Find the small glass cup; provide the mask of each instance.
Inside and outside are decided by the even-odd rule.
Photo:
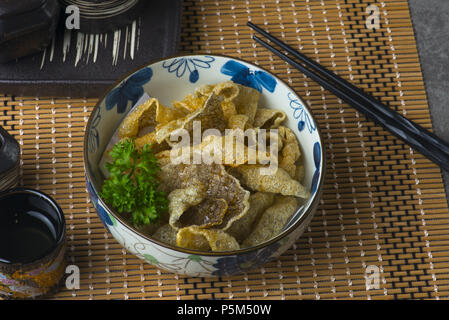
[[[16,188],[0,193],[0,297],[10,299],[19,298],[36,298],[56,291],[65,273],[66,262],[65,258],[66,226],[63,212],[56,202],[46,194],[32,189]]]

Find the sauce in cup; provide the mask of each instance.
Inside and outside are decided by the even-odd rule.
[[[39,191],[29,189],[19,188],[0,193],[0,296],[8,298],[34,298],[48,293],[55,288],[64,275],[65,267],[64,255],[65,247],[65,220],[62,211],[53,199]]]

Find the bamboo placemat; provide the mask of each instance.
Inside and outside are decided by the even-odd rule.
[[[262,48],[255,46],[245,22],[249,20],[262,26],[314,59],[387,102],[399,112],[431,130],[431,123],[407,0],[377,1],[381,28],[373,30],[367,28],[365,10],[372,0],[280,1],[201,0],[184,2],[181,47],[183,53],[203,52],[225,54],[245,59],[269,69],[293,86],[311,107],[318,121],[327,150],[327,171],[324,194],[312,223],[301,238],[280,258],[242,276],[214,278],[190,278],[169,273],[146,264],[120,247],[102,225],[89,200],[85,187],[82,151],[84,128],[96,100],[39,98],[0,96],[2,125],[21,143],[22,155],[21,185],[43,190],[55,198],[66,213],[68,236],[68,262],[79,266],[81,274],[81,288],[77,291],[64,289],[53,297],[60,299],[121,299],[134,298],[179,299],[252,299],[337,299],[445,298],[449,297],[449,214],[439,168],[344,103]],[[380,271],[379,289],[366,290],[365,279],[371,265]]]

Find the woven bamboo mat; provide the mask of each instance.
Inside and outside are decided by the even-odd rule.
[[[66,214],[68,234],[68,261],[80,267],[82,287],[78,290],[62,290],[53,298],[64,299],[125,299],[129,298],[182,299],[303,299],[336,299],[448,298],[449,291],[449,214],[439,168],[341,101],[265,50],[254,45],[249,28],[245,25],[248,20],[265,27],[312,58],[380,98],[401,113],[425,127],[432,129],[407,0],[377,1],[381,28],[373,30],[367,28],[365,10],[372,0],[280,1],[203,0],[199,1],[185,1],[182,25],[181,51],[225,54],[242,58],[270,69],[293,86],[309,105],[315,114],[327,147],[327,172],[323,198],[310,226],[296,244],[278,259],[245,275],[209,279],[178,276],[150,266],[122,249],[102,225],[89,201],[85,188],[82,151],[84,129],[95,100],[0,96],[2,125],[17,138],[22,148],[21,184],[46,191],[57,200]],[[380,277],[379,289],[367,290],[365,283],[367,270],[371,265],[378,269]]]

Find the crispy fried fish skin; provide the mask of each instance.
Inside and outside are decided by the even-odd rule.
[[[211,94],[214,89],[216,85],[206,84],[205,85],[201,85],[196,88],[195,91],[195,95],[198,97],[207,97]]]
[[[260,92],[250,87],[243,86],[238,84],[239,94],[236,98],[234,104],[235,104],[237,113],[246,115],[248,118],[248,124],[253,125],[254,120],[256,113],[260,96]]]
[[[241,187],[240,182],[232,176],[226,172],[223,165],[213,164],[209,166],[203,165],[198,165],[194,167],[190,166],[189,168],[191,171],[190,175],[194,175],[196,173],[199,177],[200,181],[203,181],[208,186],[207,195],[208,197],[219,198],[226,200],[228,207],[222,223],[212,227],[215,229],[220,229],[224,230],[228,229],[235,220],[246,214],[249,206],[249,200],[248,202],[250,192]]]
[[[182,215],[179,220],[178,226],[179,224],[181,227],[194,225],[202,228],[209,228],[222,223],[228,207],[226,200],[222,199],[212,198],[207,198],[200,203],[187,209]]]
[[[240,92],[239,91],[239,85],[229,80],[214,85],[213,90],[214,93],[223,97],[223,101],[231,101],[235,100],[238,96]]]
[[[252,88],[243,86],[230,81],[226,81],[215,85],[213,91],[214,93],[224,98],[221,105],[223,110],[225,120],[228,121],[233,116],[239,114],[247,116],[248,120],[248,125],[252,126],[256,113],[258,103],[260,96],[260,92]]]
[[[231,236],[225,232],[221,230],[209,229],[203,229],[196,226],[189,226],[179,230],[176,237],[176,242],[178,246],[185,248],[208,251],[212,250],[213,251],[218,252],[238,250],[240,247],[236,239]]]
[[[305,174],[305,169],[303,165],[297,165],[295,171],[295,179],[300,182],[302,182],[304,178]]]
[[[258,108],[255,115],[253,126],[265,129],[271,129],[278,128],[281,124],[286,118],[286,113],[280,110],[263,108]]]
[[[161,143],[166,140],[171,146],[173,143],[170,139],[170,135],[180,130],[186,130],[190,135],[191,138],[195,120],[201,124],[201,130],[202,132],[207,129],[215,129],[222,133],[224,132],[226,126],[226,122],[223,117],[223,112],[221,106],[221,102],[222,98],[212,93],[201,108],[199,108],[182,118],[176,119],[156,128],[154,138],[157,143]]]
[[[178,129],[182,129],[183,126],[185,121],[185,118],[180,118],[182,119],[177,119],[172,121],[156,128],[155,131],[151,132],[153,135],[152,140],[153,138],[156,143],[162,143],[168,140],[170,136],[174,131]]]
[[[170,216],[169,221],[170,226],[177,230],[180,227],[178,222],[181,217],[185,211],[191,207],[199,204],[205,199],[206,195],[207,188],[204,184],[196,180],[191,182],[191,184],[185,188],[180,189],[176,189],[170,192],[169,196],[168,194],[169,206],[168,211]]]
[[[274,204],[263,212],[259,220],[256,224],[253,230],[246,239],[242,242],[242,248],[248,247],[252,247],[267,241],[280,233],[282,229],[288,221],[291,216],[295,213],[298,208],[297,198],[291,197],[286,197],[278,196]]]
[[[210,135],[204,138],[201,143],[193,146],[177,147],[172,148],[173,153],[171,155],[173,163],[188,163],[192,161],[192,159],[200,159],[207,164],[214,163],[223,164],[227,166],[240,166],[238,165],[249,163],[249,164],[266,163],[270,161],[270,153],[263,150],[257,145],[245,146],[243,131],[239,134],[234,134],[234,130],[230,130],[227,135],[224,136]]]
[[[136,147],[141,151],[146,144],[150,144],[152,149],[154,153],[158,153],[169,149],[169,145],[168,145],[165,140],[160,143],[159,144],[156,140],[156,131],[152,131],[152,132],[146,134],[140,137],[135,138],[134,140]]]
[[[187,164],[167,164],[161,168],[158,178],[161,180],[161,190],[169,194],[176,189],[184,189],[190,185],[193,179],[199,181],[207,187],[206,198],[213,199],[224,199],[228,206],[222,223],[213,226],[210,228],[225,230],[229,228],[234,221],[246,214],[249,206],[249,198],[250,192],[242,188],[239,181],[228,173],[222,164],[201,165]]]
[[[176,246],[176,240],[177,230],[173,229],[169,224],[166,224],[158,228],[152,236],[155,239],[168,244],[171,245]]]
[[[202,107],[210,94],[211,90],[208,94],[200,94],[204,92],[197,91],[195,94],[188,94],[183,100],[179,101],[173,101],[172,104],[174,108],[175,109],[180,111],[181,112],[190,113]]]
[[[133,138],[138,136],[141,129],[145,127],[153,127],[159,124],[164,124],[181,117],[185,116],[185,113],[175,109],[164,106],[155,98],[151,98],[139,106],[138,106],[129,114],[126,117],[121,124],[118,131],[118,135],[120,139],[127,138]]]
[[[251,141],[252,144],[257,144],[258,149],[262,148],[273,155],[277,155],[279,151],[281,151],[283,147],[283,141],[279,135],[278,129],[272,129],[266,130],[268,129],[254,128],[250,128],[246,130],[245,129],[245,133],[248,137],[248,141]]]
[[[151,144],[152,146],[156,144],[155,136],[155,132],[153,131],[151,132],[146,134],[141,137],[134,139],[135,144],[138,149],[142,149],[146,144]]]
[[[231,81],[227,81],[218,84],[214,86],[213,91],[216,95],[220,96],[223,100],[221,104],[225,120],[228,121],[230,117],[237,114],[236,107],[234,101],[239,93],[239,89],[237,85]]]
[[[301,155],[299,144],[296,136],[291,129],[283,126],[280,126],[278,130],[279,135],[283,143],[283,147],[280,153],[279,167],[283,168],[283,169],[289,173],[290,177],[295,178],[296,174],[296,166],[295,164]]]
[[[235,221],[227,231],[231,235],[240,243],[250,234],[253,227],[262,213],[269,207],[273,204],[275,198],[275,194],[271,193],[263,192],[256,192],[258,193],[251,194],[249,200],[250,206],[246,215],[239,219]]]
[[[202,107],[198,109],[192,113],[186,116],[185,121],[182,127],[183,128],[190,132],[193,130],[193,121],[200,121],[202,130],[211,129],[216,129],[222,133],[226,127],[226,123],[223,118],[223,112],[221,106],[222,98],[212,93],[208,98]]]
[[[179,172],[175,170],[184,170],[184,165],[176,166],[170,163],[162,166],[157,174],[158,181],[160,181],[160,187],[163,192],[168,195],[175,189],[183,189],[188,186],[183,180],[179,178]]]
[[[155,155],[158,161],[160,167],[162,167],[170,163],[171,161],[170,154],[170,150],[165,150],[157,153]]]
[[[234,175],[236,175],[242,183],[244,185],[250,189],[256,191],[279,193],[286,196],[294,196],[302,198],[307,198],[311,195],[302,184],[291,178],[289,174],[284,169],[280,168],[274,169],[274,171],[269,174],[262,174],[262,171],[269,168],[259,165],[242,165],[232,169]]]
[[[243,131],[248,128],[248,117],[247,115],[239,114],[235,114],[230,117],[228,121],[228,127],[231,129],[239,129]]]
[[[119,126],[118,135],[120,139],[128,137],[137,137],[140,129],[146,126],[156,126],[156,117],[155,115],[158,102],[156,98],[151,98],[144,103],[136,107],[136,109],[129,113]]]

